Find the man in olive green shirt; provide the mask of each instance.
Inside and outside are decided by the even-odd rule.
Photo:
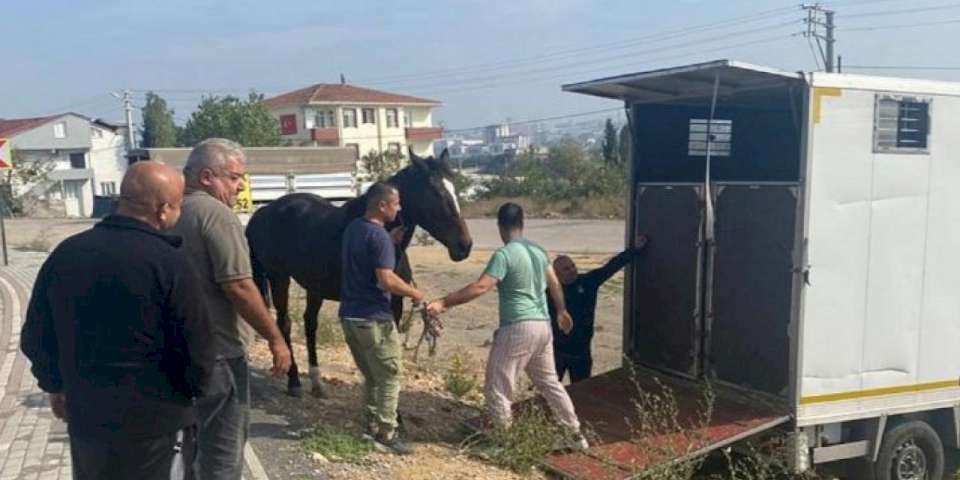
[[[208,388],[197,404],[200,419],[198,431],[198,451],[195,462],[196,477],[205,480],[240,480],[243,468],[243,450],[246,442],[249,422],[249,374],[246,356],[246,346],[253,338],[251,327],[267,339],[274,361],[272,372],[275,377],[285,375],[290,366],[290,352],[252,279],[252,269],[248,247],[241,222],[232,209],[243,186],[245,170],[245,157],[240,145],[226,139],[208,139],[198,144],[192,151],[184,168],[187,191],[184,197],[181,217],[173,232],[183,237],[183,248],[200,275],[203,298],[209,310],[217,358]]]
[[[499,327],[495,333],[487,364],[484,390],[489,417],[496,427],[503,428],[510,426],[512,397],[515,389],[517,372],[523,369],[544,397],[556,417],[572,435],[567,447],[584,450],[588,445],[579,430],[580,424],[569,396],[557,377],[554,361],[552,332],[545,293],[548,289],[557,310],[558,320],[562,329],[568,332],[572,327],[572,321],[565,307],[562,290],[544,249],[535,243],[523,238],[523,210],[518,204],[506,203],[498,210],[498,225],[504,245],[494,253],[480,278],[462,289],[427,305],[430,315],[438,315],[449,308],[471,301],[497,286],[499,301]]]

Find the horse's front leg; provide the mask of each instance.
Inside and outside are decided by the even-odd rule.
[[[322,384],[322,380],[318,363],[316,340],[318,325],[319,312],[322,306],[323,298],[312,289],[307,289],[307,304],[304,313],[304,319],[306,334],[306,345],[308,357],[309,368],[309,372],[312,388],[311,392],[313,396],[326,399],[327,395]]]

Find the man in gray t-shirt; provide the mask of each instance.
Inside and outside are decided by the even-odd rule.
[[[240,480],[243,468],[243,450],[247,437],[249,418],[249,384],[245,345],[251,338],[250,326],[267,339],[274,361],[272,372],[275,377],[285,375],[290,367],[290,352],[253,281],[248,247],[241,223],[231,209],[243,187],[245,171],[245,157],[239,145],[226,139],[208,139],[198,144],[191,152],[184,170],[187,190],[180,220],[173,232],[184,238],[183,248],[200,273],[205,301],[209,309],[217,357],[208,389],[196,405],[199,412],[198,449],[194,469],[197,477],[206,480]]]

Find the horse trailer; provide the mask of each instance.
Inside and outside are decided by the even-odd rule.
[[[861,472],[849,478],[935,478],[944,468],[944,448],[958,448],[960,425],[960,252],[960,83],[817,72],[789,72],[724,60],[565,85],[562,90],[624,101],[632,137],[626,247],[642,232],[651,238],[645,255],[626,271],[623,345],[626,364],[642,378],[630,380],[625,368],[570,386],[580,418],[593,425],[599,440],[589,451],[554,455],[547,460],[548,468],[575,478],[626,478],[663,459],[652,459],[629,438],[632,386],[654,375],[674,390],[681,418],[695,418],[697,386],[709,383],[717,393],[712,415],[698,444],[682,453],[693,455],[758,437],[779,439],[791,469],[798,472],[838,461]]]

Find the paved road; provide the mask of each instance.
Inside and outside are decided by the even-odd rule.
[[[621,220],[574,220],[528,219],[525,226],[525,236],[539,243],[552,252],[583,253],[603,253],[618,252],[624,248],[625,223]],[[495,219],[469,219],[467,223],[474,241],[475,248],[492,249],[502,245]]]
[[[552,252],[599,253],[619,252],[623,248],[624,232],[624,222],[620,220],[576,220],[528,219],[526,227],[526,235],[539,243]],[[89,228],[96,221],[87,219],[15,219],[7,221],[9,244],[14,247],[35,249],[44,245],[54,245],[67,236]],[[502,245],[498,232],[495,219],[469,219],[467,223],[474,240],[475,248],[492,249]]]

